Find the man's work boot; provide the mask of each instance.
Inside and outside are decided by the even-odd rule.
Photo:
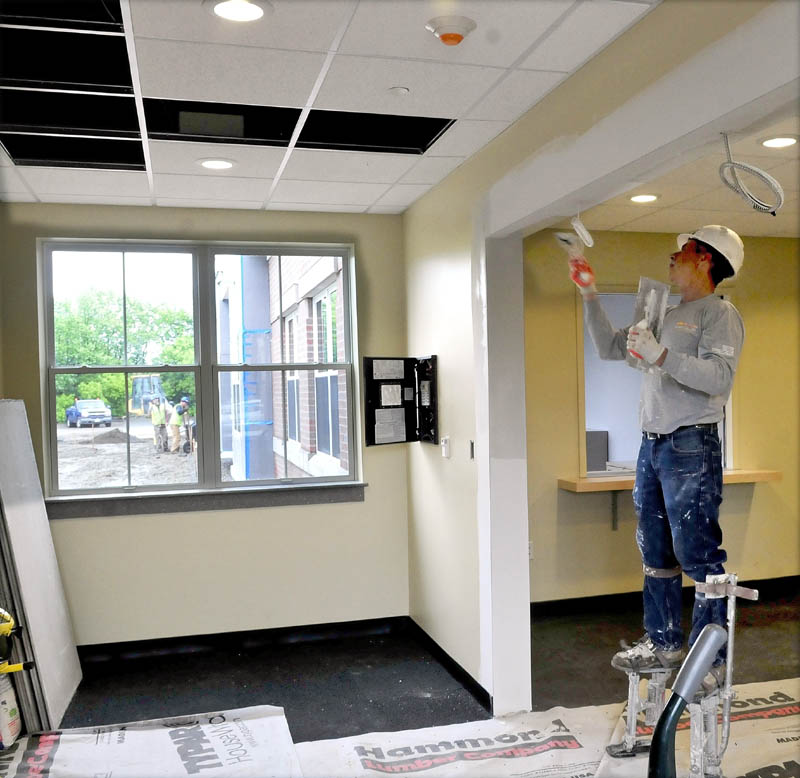
[[[646,634],[632,646],[627,647],[615,654],[611,661],[612,667],[628,672],[633,671],[637,672],[659,670],[669,670],[679,668],[683,660],[683,653],[682,649],[674,650],[666,650],[658,648]]]

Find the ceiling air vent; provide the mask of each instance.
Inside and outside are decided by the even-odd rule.
[[[229,138],[244,138],[244,119],[242,115],[215,113],[209,113],[189,111],[179,111],[178,115],[179,133],[186,135],[215,136]]]

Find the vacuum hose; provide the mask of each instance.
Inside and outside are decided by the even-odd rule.
[[[652,737],[648,767],[648,778],[676,778],[675,753],[675,737],[678,721],[688,702],[692,700],[713,663],[720,649],[727,641],[727,631],[719,625],[709,624],[702,631],[687,656],[679,671],[672,689],[672,693],[659,719]]]
[[[778,181],[763,171],[753,166],[733,161],[727,134],[722,132],[727,157],[727,161],[720,164],[719,173],[723,183],[738,194],[756,210],[774,215],[782,207],[784,200],[784,192]],[[764,183],[776,196],[776,205],[771,205],[754,196],[739,179],[737,170],[751,174]]]

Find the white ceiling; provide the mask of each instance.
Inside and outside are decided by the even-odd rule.
[[[15,166],[0,148],[0,199],[8,201],[82,203],[378,213],[400,213],[490,141],[658,3],[653,0],[272,0],[273,11],[253,24],[235,24],[216,18],[197,0],[121,0],[137,98],[157,98],[450,118],[457,120],[424,155],[353,152],[145,139],[147,172]],[[769,152],[756,142],[773,131],[800,135],[800,120],[795,116],[732,138],[734,158],[767,171],[782,183],[787,201],[776,218],[757,213],[721,183],[716,169],[725,158],[721,141],[718,150],[580,214],[588,229],[681,231],[689,224],[722,222],[745,234],[800,235],[798,148]],[[477,28],[457,47],[444,46],[424,27],[429,18],[455,12],[474,18]],[[201,169],[196,160],[221,156],[237,163],[231,170],[218,172]],[[633,205],[628,196],[643,190],[660,195],[655,204]],[[388,90],[396,85],[410,90],[402,97]]]
[[[767,149],[760,144],[763,139],[785,135],[800,137],[800,109],[793,116],[766,124],[760,122],[749,131],[737,133],[729,138],[732,158],[735,162],[744,163],[766,173],[778,181],[784,193],[784,203],[776,216],[755,210],[737,193],[725,185],[719,175],[719,167],[727,158],[722,137],[717,146],[699,158],[679,166],[664,175],[657,176],[579,215],[588,230],[606,230],[679,233],[706,224],[723,224],[746,236],[800,237],[800,144],[782,149]],[[741,181],[753,195],[767,203],[777,204],[776,194],[754,175],[739,172]],[[635,194],[657,194],[659,199],[651,203],[635,204],[629,200]],[[570,224],[563,221],[559,226],[565,228]]]
[[[145,140],[147,172],[15,166],[0,152],[0,199],[16,201],[68,202],[382,213],[399,213],[500,133],[573,72],[658,4],[654,0],[272,0],[273,10],[254,24],[234,24],[217,18],[198,0],[121,0],[137,97],[448,118],[457,120],[424,155],[328,151],[212,143]],[[431,18],[450,13],[466,14],[478,27],[457,47],[445,46],[424,28]],[[236,166],[224,172],[205,171],[196,160],[220,156],[233,160]],[[410,90],[402,97],[389,89],[400,85]]]

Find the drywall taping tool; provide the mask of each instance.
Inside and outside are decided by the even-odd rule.
[[[559,244],[567,253],[569,258],[568,262],[570,270],[570,276],[574,283],[583,288],[589,287],[594,284],[595,278],[593,271],[583,254],[583,243],[576,233],[558,232],[553,235]]]

